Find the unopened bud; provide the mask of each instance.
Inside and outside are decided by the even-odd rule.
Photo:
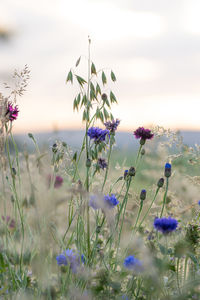
[[[129,176],[135,176],[135,168],[134,167],[130,167],[130,168],[128,172]]]
[[[170,163],[166,163],[165,166],[165,172],[164,173],[165,177],[170,177],[171,175],[171,164]]]
[[[140,141],[140,145],[144,145],[146,141],[146,140],[141,138]]]
[[[17,173],[15,168],[12,168],[12,176],[16,176]]]
[[[160,189],[164,184],[164,178],[160,178],[158,181],[157,185]]]
[[[86,167],[89,168],[91,167],[91,160],[88,158],[86,161]]]
[[[142,200],[142,201],[146,199],[146,191],[147,190],[143,189],[140,194],[140,200]]]
[[[141,151],[141,155],[144,155],[145,153],[145,149],[142,149]]]
[[[103,101],[106,101],[107,100],[107,96],[104,92],[101,97]]]
[[[129,171],[127,170],[125,170],[124,173],[124,178],[125,180],[127,176]]]

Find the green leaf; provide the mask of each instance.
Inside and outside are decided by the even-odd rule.
[[[98,94],[98,92],[101,96],[101,90],[99,84],[97,82],[96,89],[96,97]]]
[[[111,90],[110,93],[110,99],[111,103],[112,103],[116,102],[117,104],[117,101],[115,96]]]
[[[107,82],[107,79],[105,74],[103,70],[102,72],[102,82],[104,86]]]
[[[91,68],[91,74],[93,74],[97,75],[96,68],[94,64],[95,63],[92,63]]]
[[[77,102],[75,97],[73,104],[73,108],[74,112],[77,107]]]
[[[82,107],[84,105],[86,105],[88,100],[87,99],[86,95],[84,95],[82,99],[81,106]]]
[[[116,77],[113,71],[111,71],[111,78],[114,83],[116,81]]]
[[[71,71],[72,70],[70,70],[67,76],[66,83],[69,81],[72,83],[73,83],[73,75]]]
[[[76,62],[76,68],[79,64],[81,59],[81,55]]]
[[[79,93],[76,100],[77,102],[77,106],[78,108],[81,98],[80,93]]]
[[[106,120],[109,118],[109,114],[105,108],[105,106],[103,110],[104,112],[104,116]]]
[[[81,77],[77,75],[75,75],[78,82],[82,87],[83,85],[83,84],[87,83],[86,80]]]

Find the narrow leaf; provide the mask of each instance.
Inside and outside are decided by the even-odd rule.
[[[97,75],[96,68],[94,64],[95,63],[92,63],[91,68],[91,74],[93,74]]]
[[[113,71],[111,71],[111,78],[114,83],[116,81],[116,77]]]
[[[102,75],[102,82],[104,86],[107,82],[107,79],[105,74],[103,70]]]
[[[81,55],[76,62],[76,68],[79,64],[81,59]]]
[[[86,80],[81,77],[77,75],[75,75],[78,82],[82,87],[84,83],[88,83],[85,81]]]
[[[67,76],[66,83],[69,81],[72,83],[73,83],[73,75],[71,71],[72,70],[70,70]]]

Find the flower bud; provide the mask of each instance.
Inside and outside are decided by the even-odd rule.
[[[104,92],[101,97],[103,101],[106,101],[107,100],[107,96]]]
[[[86,161],[86,167],[89,168],[91,167],[91,160],[88,158]]]
[[[171,175],[171,164],[170,163],[166,163],[165,166],[165,172],[164,173],[165,177],[170,177]]]
[[[146,140],[141,138],[140,141],[140,145],[144,145],[146,141]]]
[[[141,151],[141,155],[144,155],[145,153],[145,149],[142,149]]]
[[[143,189],[140,194],[140,200],[142,200],[142,201],[146,199],[146,191],[147,190]]]
[[[134,167],[130,167],[130,168],[128,172],[129,176],[135,176],[135,168]]]
[[[125,170],[124,173],[124,180],[125,180],[128,174],[128,170]]]
[[[12,168],[12,176],[16,176],[17,173],[15,168]]]
[[[160,178],[158,181],[157,185],[160,189],[164,184],[164,178]]]

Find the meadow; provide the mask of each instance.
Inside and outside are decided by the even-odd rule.
[[[10,96],[0,95],[0,109],[1,127],[0,144],[1,174],[0,205],[1,210],[0,223],[1,238],[0,247],[0,299],[107,299],[168,300],[200,299],[199,239],[200,235],[199,229],[200,213],[199,190],[200,178],[199,174],[200,146],[190,147],[184,145],[180,136],[172,131],[160,127],[148,128],[141,127],[132,129],[132,138],[138,141],[138,150],[128,152],[117,149],[116,131],[120,128],[120,120],[113,117],[111,108],[118,100],[109,87],[117,81],[113,70],[97,70],[90,57],[90,46],[89,44],[87,77],[78,76],[78,69],[83,60],[81,56],[67,75],[67,88],[74,84],[77,94],[74,100],[73,109],[79,112],[85,125],[85,131],[81,148],[75,152],[65,141],[56,140],[47,148],[40,148],[33,134],[27,133],[35,149],[29,152],[25,146],[20,152],[11,131],[20,114],[20,108],[17,104],[17,100],[25,91],[29,78],[29,71],[27,67],[19,73],[15,71],[13,78],[15,82],[15,89],[6,86]]]

